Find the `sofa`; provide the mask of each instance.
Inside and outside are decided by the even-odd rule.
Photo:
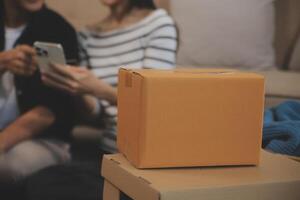
[[[297,64],[297,51],[295,52],[296,45],[299,34],[300,26],[300,0],[275,0],[276,29],[274,45],[276,53],[276,63],[279,68],[267,71],[258,72],[266,76],[266,107],[277,105],[279,103],[289,99],[296,100],[300,100],[300,58]],[[98,0],[89,0],[88,2],[79,0],[74,0],[70,1],[66,0],[47,0],[47,4],[61,13],[78,29],[82,28],[86,24],[90,24],[102,18],[107,14],[108,10],[101,5]],[[88,126],[79,126],[75,128],[74,133],[75,138],[82,140],[89,139],[95,140],[97,138],[101,137],[101,130]],[[156,0],[158,5],[166,9],[172,14],[174,14],[172,9],[173,7],[174,0]],[[187,61],[181,60],[179,65],[186,66],[190,66],[195,67],[194,63]],[[185,42],[185,38],[180,37],[181,42]],[[180,31],[181,24],[177,23]],[[300,56],[300,43],[298,51]],[[182,52],[179,49],[179,57]],[[292,67],[289,67],[292,61],[293,63]]]
[[[300,99],[300,74],[296,72],[300,70],[300,63],[294,63],[292,67],[288,68],[296,54],[294,52],[296,43],[299,36],[300,24],[300,1],[296,0],[275,0],[276,30],[274,43],[276,54],[276,63],[279,69],[270,71],[260,72],[266,76],[266,105],[269,106],[277,104],[287,99],[293,99],[297,100]],[[59,11],[79,29],[83,27],[86,24],[92,23],[104,17],[108,11],[100,4],[98,0],[89,0],[89,3],[78,0],[71,1],[63,0],[47,0],[48,5]],[[172,14],[172,0],[156,0],[158,5],[166,9]],[[188,62],[182,63],[179,64],[186,66],[192,66],[192,64]],[[185,38],[180,38],[181,42],[184,42]],[[298,50],[299,56],[300,58],[300,50]],[[178,24],[180,30],[181,24]],[[89,13],[85,11],[89,9]]]

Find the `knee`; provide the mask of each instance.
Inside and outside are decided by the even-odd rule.
[[[24,176],[21,171],[21,167],[17,167],[10,162],[10,160],[9,158],[8,160],[6,155],[2,155],[0,161],[0,178],[1,182],[7,182],[7,183],[11,182],[15,180],[18,180],[24,177]]]
[[[42,151],[37,151],[40,149],[37,149],[29,148],[29,145],[24,144],[20,144],[1,156],[0,163],[0,174],[2,174],[2,176],[7,176],[15,180],[19,180],[22,179],[43,168],[54,164],[55,160],[51,158],[51,157],[44,154],[41,154]]]
[[[6,171],[16,179],[21,179],[44,168],[51,166],[70,159],[68,151],[60,150],[63,152],[58,152],[59,148],[57,146],[57,153],[54,152],[56,146],[49,143],[46,148],[42,143],[34,141],[26,141],[19,144],[10,150],[10,151],[3,155],[3,160],[2,165],[4,170]],[[0,162],[0,168],[1,166],[1,160]]]

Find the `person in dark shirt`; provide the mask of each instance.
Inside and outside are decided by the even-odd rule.
[[[36,62],[35,51],[32,46],[35,41],[60,43],[64,47],[65,55],[67,60],[78,60],[78,49],[76,33],[72,26],[59,15],[46,7],[44,0],[0,0],[0,176],[9,176],[15,179],[21,179],[45,167],[69,161],[70,157],[68,142],[70,138],[70,133],[73,127],[74,121],[74,109],[72,96],[45,86],[41,81],[41,77]]]

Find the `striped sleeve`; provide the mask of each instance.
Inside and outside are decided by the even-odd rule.
[[[77,36],[78,34],[79,51],[80,65],[83,66],[87,66],[85,67],[89,66],[89,57],[87,51],[87,41],[88,37],[89,37],[87,32],[83,30],[83,31],[78,32]]]
[[[170,17],[169,21],[173,23],[163,24],[158,27],[150,34],[149,38],[149,42],[145,50],[145,55],[143,63],[144,68],[150,68],[169,69],[174,68],[176,64],[177,40],[177,31],[175,25]]]

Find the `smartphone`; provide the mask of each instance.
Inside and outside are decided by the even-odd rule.
[[[52,70],[50,66],[48,65],[51,63],[57,64],[61,64],[65,65],[66,64],[66,60],[63,48],[61,44],[44,42],[42,42],[38,41],[34,43],[34,47],[37,53],[37,58],[38,66],[41,72],[51,72]]]

